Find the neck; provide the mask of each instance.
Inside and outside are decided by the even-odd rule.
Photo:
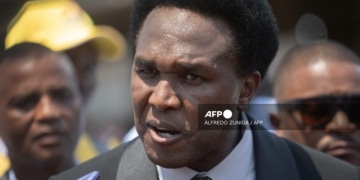
[[[12,170],[14,171],[15,175],[18,180],[47,180],[51,176],[59,173],[75,166],[75,162],[73,158],[66,159],[59,163],[58,161],[54,163],[55,162],[45,163],[33,163],[21,162],[10,158],[11,166]]]
[[[236,146],[241,140],[243,136],[246,127],[244,126],[238,126],[239,130],[229,130],[230,132],[221,145],[215,150],[208,154],[201,160],[194,163],[189,166],[188,167],[197,171],[200,172],[208,171],[214,167],[227,157]]]

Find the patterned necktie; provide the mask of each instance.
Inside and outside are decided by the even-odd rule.
[[[199,176],[198,175],[194,176],[191,180],[213,180],[207,176],[203,177],[205,176]]]

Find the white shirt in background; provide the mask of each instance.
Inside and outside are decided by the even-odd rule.
[[[7,149],[4,143],[0,137],[0,154],[4,156],[7,156]]]

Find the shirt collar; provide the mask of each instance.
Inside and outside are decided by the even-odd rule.
[[[157,169],[159,176],[159,180],[166,180],[170,179],[175,180],[182,180],[187,179],[189,180],[198,174],[203,174],[209,177],[214,180],[223,179],[234,179],[234,177],[244,177],[240,179],[247,179],[247,176],[249,176],[249,172],[254,170],[254,165],[253,142],[253,138],[251,130],[248,124],[241,140],[230,153],[230,154],[217,165],[213,168],[207,172],[198,172],[190,168],[186,167],[172,169],[166,168],[161,167],[157,165]],[[242,112],[242,120],[247,120],[246,115]],[[250,176],[254,175],[254,172],[250,175]]]
[[[7,156],[7,149],[5,144],[1,138],[0,139],[0,155]]]
[[[164,168],[157,165],[156,165],[159,177],[159,180],[170,180],[168,179],[177,180],[189,180],[199,173],[198,172],[190,168],[186,167],[178,168],[174,169]]]
[[[8,179],[11,180],[17,180],[17,179],[13,170],[11,168],[8,173]]]

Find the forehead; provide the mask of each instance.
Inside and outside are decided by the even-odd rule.
[[[276,97],[279,102],[310,97],[325,95],[336,95],[349,94],[360,93],[360,66],[353,63],[347,62],[328,62],[320,61],[310,65],[294,67],[288,70],[284,73],[279,87],[277,87],[275,91]]]
[[[171,55],[179,57],[184,56],[193,56],[207,54],[214,56],[222,54],[227,51],[232,41],[231,40],[232,35],[229,27],[226,22],[220,19],[211,17],[206,17],[200,14],[188,10],[171,7],[164,7],[162,8],[157,8],[150,13],[146,19],[139,33],[137,41],[136,56],[146,56],[151,59],[156,59],[164,57],[168,57]]]
[[[61,56],[53,54],[48,54],[50,55],[46,55],[40,59],[35,60],[35,59],[22,60],[12,63],[7,63],[0,66],[0,82],[1,86],[0,89],[4,92],[4,88],[10,90],[14,88],[20,88],[19,86],[31,87],[36,88],[41,88],[41,85],[46,84],[50,82],[55,85],[68,84],[75,83],[75,74],[71,63],[66,56]]]

